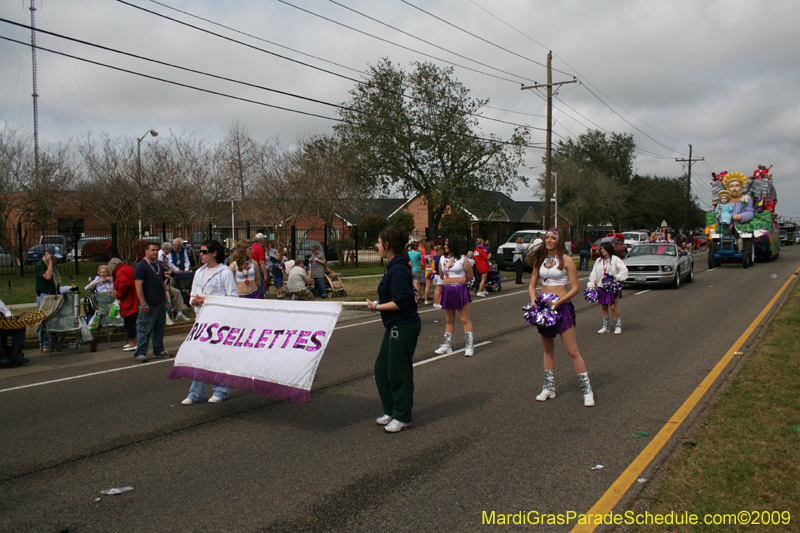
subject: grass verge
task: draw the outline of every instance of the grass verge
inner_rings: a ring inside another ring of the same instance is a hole
[[[797,331],[800,320],[800,285],[796,285],[732,383],[678,458],[662,474],[663,483],[643,501],[651,514],[685,513],[717,515],[721,520],[747,510],[750,525],[739,525],[644,526],[636,531],[652,532],[677,531],[800,531],[800,492],[797,487],[800,476],[800,336]],[[771,513],[772,524],[755,523],[754,518],[763,519]],[[785,524],[786,512],[791,513],[791,522]]]

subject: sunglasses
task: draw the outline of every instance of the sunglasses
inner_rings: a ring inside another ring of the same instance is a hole
[[[202,249],[198,252],[202,255],[204,255],[210,253],[209,250],[204,250]]]

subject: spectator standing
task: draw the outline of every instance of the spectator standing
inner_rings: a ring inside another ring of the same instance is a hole
[[[579,250],[579,264],[578,271],[584,270],[588,271],[591,258],[591,242],[588,238],[584,237]]]
[[[137,346],[137,323],[139,311],[139,300],[137,294],[134,278],[134,268],[124,263],[118,258],[112,258],[108,266],[112,274],[116,299],[120,301],[120,315],[123,319],[128,340],[127,344],[123,346],[122,351],[135,351]]]
[[[292,300],[315,300],[313,293],[307,288],[307,284],[312,282],[308,273],[304,267],[300,265],[295,265],[295,261],[286,261],[285,268],[288,272],[287,281],[287,290],[292,296]],[[306,260],[304,265],[308,266],[308,260]]]
[[[190,302],[199,312],[207,296],[213,295],[217,296],[238,297],[239,295],[234,275],[230,268],[224,264],[225,252],[223,245],[214,239],[202,242],[200,252],[202,266],[196,271],[191,290],[192,298]],[[206,401],[205,383],[193,380],[188,396],[180,403],[187,405]],[[208,399],[208,403],[220,403],[228,398],[229,387],[213,385],[213,396]]]
[[[419,246],[417,242],[411,242],[408,247],[408,251],[407,252],[410,263],[413,282],[413,287],[415,291],[415,300],[418,304],[422,297],[421,287],[424,282],[424,273],[420,265],[422,258],[422,254],[418,251]]]
[[[485,290],[485,286],[490,268],[489,263],[489,255],[483,245],[484,243],[483,239],[478,238],[476,242],[476,246],[473,257],[477,273],[480,278],[480,284],[476,296],[480,297],[484,297],[489,294]]]
[[[272,262],[271,274],[273,279],[273,283],[276,289],[276,298],[283,299],[283,288],[285,272],[285,267],[283,259],[283,253],[278,249]]]
[[[253,251],[252,259],[260,270],[261,280],[259,288],[263,297],[268,299],[269,295],[266,289],[267,286],[268,272],[266,264],[266,254],[264,246],[266,245],[266,236],[258,232],[252,245]]]
[[[163,342],[166,324],[167,300],[168,296],[165,284],[166,275],[164,266],[157,260],[159,249],[159,244],[150,242],[146,246],[145,257],[135,266],[134,275],[136,294],[139,300],[139,314],[137,324],[137,337],[136,350],[134,356],[137,361],[146,362],[149,344],[152,337],[154,357],[172,357],[170,353],[165,350]]]
[[[379,234],[378,247],[380,257],[389,260],[386,271],[378,287],[378,302],[367,300],[368,307],[372,312],[379,311],[385,330],[375,365],[375,378],[384,414],[375,421],[389,433],[395,433],[411,428],[414,386],[412,361],[421,329],[421,323],[412,287],[412,277],[408,265],[408,260],[402,253],[405,238],[398,230],[387,228]]]
[[[521,236],[517,238],[513,255],[513,262],[515,266],[516,274],[516,279],[515,284],[523,284],[522,277],[523,279],[524,261],[527,250],[524,242],[524,238]]]
[[[425,267],[424,272],[425,287],[424,292],[424,304],[429,305],[433,302],[429,299],[431,286],[433,285],[433,260],[435,256],[435,252],[433,249],[433,242],[429,240],[425,242],[425,254],[423,255]]]
[[[315,295],[324,299],[327,298],[327,291],[325,283],[325,269],[327,265],[324,254],[320,249],[319,245],[313,244],[311,247],[312,254],[309,259],[309,270],[310,276],[315,285]]]
[[[172,261],[172,254],[174,251],[173,243],[167,242],[163,242],[158,256],[158,260],[164,267],[165,275],[168,279],[167,287],[168,301],[168,305],[172,305],[176,313],[176,320],[179,322],[187,322],[191,320],[183,314],[184,305],[182,296],[179,290],[173,285],[173,277],[183,273]],[[165,322],[166,326],[172,326],[174,324],[167,311],[165,318]]]
[[[52,246],[47,248],[44,257],[35,265],[35,289],[37,297],[37,307],[41,309],[41,302],[44,297],[58,294],[61,283],[60,275],[56,266],[59,259],[63,258],[59,246]],[[50,352],[49,338],[44,327],[40,327],[38,336],[41,348],[43,352]]]
[[[437,309],[441,309],[441,296],[443,288],[443,283],[441,275],[441,260],[444,253],[444,248],[442,245],[438,245],[434,248],[432,266],[434,293],[433,308]]]

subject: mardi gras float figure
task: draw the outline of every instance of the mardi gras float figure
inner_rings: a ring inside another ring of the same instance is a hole
[[[740,172],[724,172],[714,176],[712,201],[714,209],[706,215],[707,225],[705,232],[709,243],[708,265],[710,269],[718,266],[723,262],[740,262],[745,269],[753,265],[756,259],[767,261],[778,256],[779,250],[778,228],[773,213],[777,199],[770,174],[760,173],[758,179],[750,179]],[[759,166],[763,170],[767,171],[770,169]]]

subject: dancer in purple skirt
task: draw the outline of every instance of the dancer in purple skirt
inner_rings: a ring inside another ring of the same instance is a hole
[[[439,270],[443,285],[440,303],[446,314],[446,330],[444,343],[434,352],[441,355],[452,352],[452,341],[455,325],[455,317],[457,311],[463,327],[465,336],[465,356],[473,356],[473,329],[469,314],[469,304],[471,300],[468,282],[473,279],[472,267],[468,259],[462,253],[457,238],[451,237],[444,242],[444,254],[439,263]]]
[[[234,274],[238,293],[240,298],[261,299],[262,295],[259,288],[261,279],[261,274],[259,266],[253,259],[253,250],[252,245],[245,240],[239,240],[236,249],[233,253],[229,267]]]
[[[628,269],[622,260],[614,254],[614,249],[611,243],[603,242],[600,249],[601,257],[596,261],[587,285],[587,289],[596,289],[599,302],[602,308],[603,321],[601,329],[597,333],[602,334],[610,332],[609,321],[609,305],[615,319],[615,334],[622,334],[621,317],[618,307],[618,301],[621,296],[621,284],[628,278]]]
[[[551,302],[550,306],[561,314],[553,326],[538,326],[544,350],[544,384],[542,392],[535,398],[540,402],[556,396],[554,376],[555,363],[554,359],[555,337],[560,335],[566,350],[572,360],[582,391],[585,406],[594,406],[595,402],[586,367],[578,349],[575,331],[575,309],[570,300],[579,292],[577,269],[571,256],[567,254],[565,244],[559,229],[551,229],[546,232],[543,246],[539,246],[527,259],[533,268],[529,292],[532,303],[537,301],[536,285],[541,279],[542,285],[542,294],[551,293],[557,295],[558,299]]]

